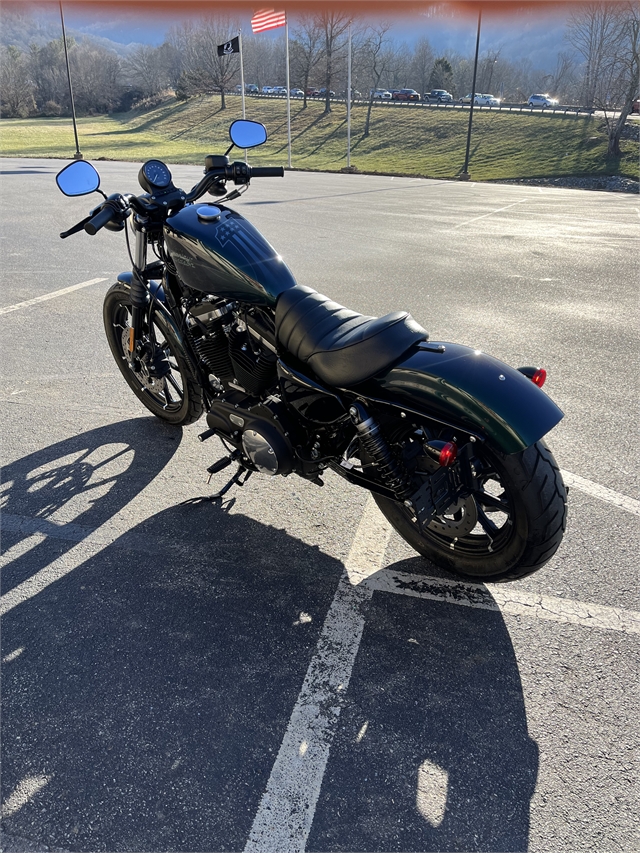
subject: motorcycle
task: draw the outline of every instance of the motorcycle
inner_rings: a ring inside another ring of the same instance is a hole
[[[252,179],[284,176],[282,167],[257,167],[228,159],[233,147],[249,150],[267,141],[266,129],[256,121],[233,121],[226,154],[205,157],[204,177],[188,193],[174,185],[168,166],[155,158],[145,162],[137,175],[142,194],[104,194],[98,173],[88,161],[74,161],[59,172],[56,184],[67,197],[99,192],[104,199],[86,218],[59,236],[63,239],[82,230],[93,236],[102,228],[125,233],[133,269],[120,274],[105,296],[103,311],[105,332],[114,359],[135,396],[157,417],[178,427],[196,422],[204,412],[208,428],[198,437],[204,442],[217,435],[227,454],[207,468],[210,475],[236,464],[232,479],[211,499],[220,499],[233,485],[243,485],[254,472],[270,476],[295,474],[321,487],[325,471],[333,471],[350,483],[368,490],[391,525],[416,551],[443,568],[463,577],[493,581],[512,580],[536,571],[552,557],[561,543],[566,521],[566,491],[555,459],[542,439],[564,416],[542,389],[547,373],[539,367],[513,368],[480,351],[454,343],[434,341],[407,312],[395,311],[377,319],[361,315],[298,283],[276,251],[242,215],[227,205],[247,190]],[[208,192],[216,201],[197,202]]]

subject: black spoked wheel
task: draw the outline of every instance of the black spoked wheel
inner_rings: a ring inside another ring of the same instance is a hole
[[[132,311],[128,286],[117,283],[108,291],[104,301],[103,316],[106,335],[112,353],[126,381],[138,398],[154,415],[174,425],[185,425],[196,421],[204,411],[202,390],[177,337],[171,325],[162,312],[151,307],[145,317],[143,332],[143,346],[141,354],[133,355],[129,352],[129,339]]]
[[[520,453],[500,457],[485,447],[478,447],[474,461],[477,475],[477,488],[460,499],[421,530],[412,519],[412,513],[399,503],[374,495],[380,509],[400,535],[421,554],[443,568],[466,577],[496,581],[516,579],[538,570],[551,558],[560,545],[566,525],[566,492],[555,458],[543,442],[538,442]],[[417,468],[427,474],[433,472],[434,461],[420,458]]]

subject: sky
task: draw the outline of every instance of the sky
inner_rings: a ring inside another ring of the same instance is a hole
[[[483,18],[480,51],[500,50],[503,57],[512,61],[527,57],[535,68],[553,70],[558,52],[569,48],[563,38],[567,9],[550,9],[546,3],[543,9],[497,16],[484,13]],[[107,16],[103,10],[77,9],[69,2],[64,8],[66,27],[90,35],[105,37],[121,44],[140,43],[158,45],[162,42],[168,29],[179,17],[162,15],[155,7],[151,15],[115,9]],[[426,36],[437,53],[452,49],[464,55],[471,55],[475,49],[476,21],[473,17],[462,17],[447,13],[437,15],[425,12],[414,17],[400,16],[393,20],[393,33],[398,41],[411,43],[421,36]],[[21,7],[39,19],[59,20],[57,5],[39,6],[24,3]],[[250,32],[249,15],[239,14],[243,31]],[[275,30],[271,37],[281,37],[281,31]],[[229,12],[233,15],[233,3],[229,4]]]

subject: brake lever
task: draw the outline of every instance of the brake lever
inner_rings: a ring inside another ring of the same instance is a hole
[[[61,232],[59,235],[62,240],[73,234],[83,230],[85,224],[91,219],[91,214],[65,232]]]

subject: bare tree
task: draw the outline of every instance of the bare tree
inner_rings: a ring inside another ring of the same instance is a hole
[[[190,21],[184,22],[170,30],[170,41],[183,56],[183,70],[179,85],[179,90],[183,96],[219,92],[221,97],[221,111],[226,108],[225,92],[239,75],[239,60],[237,54],[218,56],[217,47],[229,39],[230,34],[238,31],[238,22],[224,16],[213,16],[200,19],[195,25]]]
[[[140,89],[145,96],[155,95],[164,89],[169,85],[169,69],[166,63],[165,51],[160,48],[149,45],[140,45],[130,54],[125,63],[125,71],[130,80]]]
[[[0,50],[0,78],[1,110],[2,116],[15,117],[27,116],[35,107],[33,92],[33,86],[30,79],[28,67],[25,55],[14,44]]]
[[[112,111],[119,103],[122,93],[120,60],[116,54],[98,45],[88,42],[77,46],[70,55],[70,61],[74,92],[74,102],[79,113],[104,113]]]
[[[369,28],[367,41],[364,50],[364,55],[367,61],[371,84],[363,137],[368,137],[370,132],[370,121],[374,95],[375,90],[379,88],[381,80],[390,70],[394,56],[391,40],[388,35],[391,25],[388,21],[384,21],[379,24]]]
[[[583,97],[584,106],[592,109],[596,96],[596,92],[603,68],[615,47],[618,25],[618,14],[613,4],[601,2],[592,2],[571,13],[569,17],[565,36],[571,45],[583,56],[585,61]]]
[[[427,38],[423,37],[416,42],[410,64],[410,74],[415,86],[422,95],[427,91],[430,73],[434,63],[434,54],[431,46]]]
[[[303,108],[307,107],[307,92],[312,73],[323,57],[324,53],[325,35],[324,30],[317,18],[310,16],[303,16],[293,32],[293,39],[290,46],[290,65],[294,78],[304,91],[303,102]]]
[[[325,107],[324,114],[329,114],[331,110],[330,92],[335,73],[336,60],[344,50],[346,44],[345,35],[352,19],[347,15],[331,9],[323,12],[316,17],[318,25],[322,28],[324,36],[324,50],[325,70],[324,74],[325,90]]]

